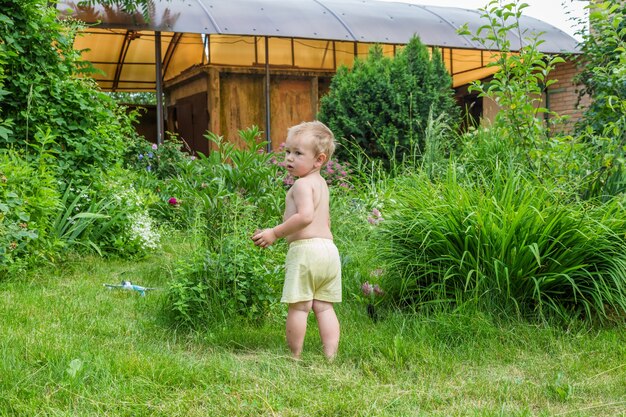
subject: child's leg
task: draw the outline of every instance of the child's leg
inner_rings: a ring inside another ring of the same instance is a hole
[[[340,328],[338,320],[334,311],[333,304],[331,303],[318,300],[314,300],[312,306],[318,323],[319,331],[325,355],[330,359],[334,358],[337,353],[340,335]]]
[[[288,314],[286,324],[286,337],[288,345],[294,358],[300,358],[307,326],[307,319],[313,303],[312,301],[307,301],[289,304]]]

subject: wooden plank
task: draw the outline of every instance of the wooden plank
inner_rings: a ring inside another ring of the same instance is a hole
[[[272,120],[271,124],[272,134],[272,149],[277,150],[286,139],[287,129],[290,127],[303,121],[309,121],[314,119],[315,113],[312,107],[311,80],[307,77],[275,77],[272,79],[271,88],[271,108]]]
[[[208,71],[207,84],[208,91],[207,98],[208,120],[208,125],[207,130],[219,135],[221,131],[221,118],[220,116],[221,112],[220,77],[220,73],[218,69],[214,68],[210,68]],[[209,146],[211,150],[215,149],[215,145],[211,142]]]
[[[263,77],[244,74],[220,73],[220,120],[221,134],[226,139],[240,146],[244,145],[238,136],[238,131],[256,125],[262,129],[264,122],[265,116],[263,88]]]

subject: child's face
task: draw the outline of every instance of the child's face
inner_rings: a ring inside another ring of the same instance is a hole
[[[295,177],[302,177],[307,175],[312,172],[320,169],[326,157],[323,153],[317,155],[313,143],[313,139],[310,134],[305,131],[296,136],[288,138],[285,145],[285,165],[288,172]]]

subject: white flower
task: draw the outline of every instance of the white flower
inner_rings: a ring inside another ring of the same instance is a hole
[[[146,211],[134,213],[129,216],[130,224],[129,234],[131,239],[139,243],[143,250],[153,249],[157,249],[159,246],[161,236],[154,226],[154,222],[153,220]]]

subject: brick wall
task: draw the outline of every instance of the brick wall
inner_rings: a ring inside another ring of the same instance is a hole
[[[561,116],[569,116],[562,127],[562,131],[568,132],[572,132],[576,122],[582,115],[585,108],[589,105],[590,101],[588,96],[583,97],[579,101],[578,94],[582,86],[575,84],[574,79],[578,71],[576,62],[570,59],[563,63],[557,64],[555,68],[550,74],[549,78],[558,81],[548,87],[547,91],[542,98],[543,101],[541,105],[556,113]],[[482,104],[482,111],[481,125],[490,125],[495,118],[495,116],[499,110],[499,106],[491,100],[485,98]]]
[[[590,101],[588,95],[579,100],[578,95],[582,86],[574,84],[574,78],[578,72],[576,63],[572,60],[567,60],[566,62],[558,64],[554,70],[550,73],[550,78],[558,81],[548,87],[547,93],[544,97],[544,106],[562,116],[568,116],[569,119],[564,127],[566,131],[571,131],[575,123],[582,115],[585,108],[589,105]]]

